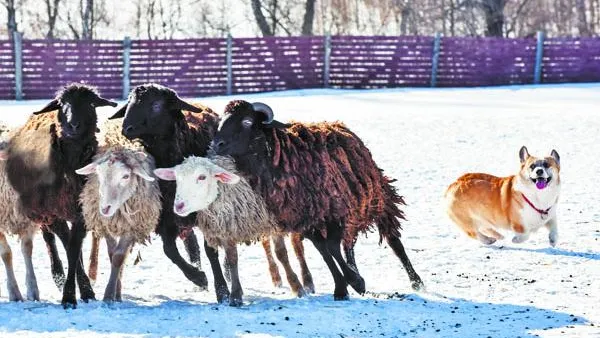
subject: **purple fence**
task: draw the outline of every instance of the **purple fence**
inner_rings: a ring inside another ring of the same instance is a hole
[[[529,84],[534,82],[536,65],[541,65],[541,83],[582,82],[600,81],[600,38],[551,38],[543,41],[541,59],[536,58],[538,40],[532,39],[466,38],[441,38],[438,51],[433,37],[356,36],[334,36],[329,39],[322,37],[288,37],[172,40],[134,40],[126,49],[124,41],[25,40],[15,46],[12,41],[0,41],[0,99],[15,99],[17,89],[24,99],[50,98],[59,87],[70,82],[85,82],[97,86],[103,95],[112,98],[121,98],[127,89],[143,83],[156,82],[174,88],[182,97],[232,94],[321,87],[350,88],[426,87],[431,86],[452,87]],[[21,72],[14,70],[20,59]]]

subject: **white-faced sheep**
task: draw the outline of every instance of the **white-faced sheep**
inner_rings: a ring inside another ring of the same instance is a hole
[[[345,261],[341,254],[340,247],[342,239],[347,247],[352,247],[359,233],[370,231],[375,224],[381,239],[385,239],[403,264],[415,289],[421,288],[423,284],[407,256],[400,239],[400,219],[404,216],[398,205],[405,203],[392,184],[393,180],[385,176],[373,159],[370,152],[358,136],[341,123],[299,123],[285,124],[274,120],[273,111],[265,104],[237,100],[229,103],[210,148],[220,155],[230,155],[235,159],[238,171],[246,177],[254,189],[266,200],[269,210],[287,231],[300,232],[312,241],[328,266],[335,282],[334,299],[339,300],[348,298],[347,287],[348,283],[359,293],[365,293],[364,280],[355,268],[352,255]]]
[[[107,106],[116,106],[116,103],[101,98],[95,90],[83,84],[72,84],[59,91],[55,99],[28,119],[25,125],[17,130],[8,142],[6,169],[8,180],[19,196],[19,204],[24,214],[31,220],[42,225],[50,225],[57,221],[70,221],[72,225],[70,230],[67,254],[68,260],[68,272],[63,291],[62,306],[76,306],[75,287],[76,270],[83,281],[78,279],[82,299],[86,301],[95,298],[94,293],[80,263],[81,249],[82,242],[86,234],[84,221],[78,201],[78,197],[85,182],[84,178],[76,174],[75,170],[89,164],[97,149],[97,141],[95,135],[97,127],[96,107]]]
[[[253,242],[276,233],[282,242],[275,241],[277,254],[284,239],[280,236],[276,222],[268,211],[263,198],[256,194],[247,181],[236,174],[235,164],[231,158],[218,156],[208,158],[191,156],[187,158],[180,164],[171,168],[159,168],[154,171],[156,176],[164,180],[176,181],[177,185],[176,195],[173,207],[174,213],[180,216],[185,216],[197,211],[197,224],[203,233],[206,241],[215,248],[220,246],[225,248],[227,265],[231,273],[232,286],[230,304],[235,306],[242,304],[242,290],[238,275],[237,254],[236,243]],[[291,269],[286,269],[293,292],[300,296],[305,293],[295,274]]]
[[[153,158],[143,151],[143,146],[130,141],[123,137],[120,132],[120,121],[108,121],[102,128],[105,137],[100,137],[100,145],[98,153],[90,164],[75,171],[81,175],[87,175],[88,179],[80,196],[80,200],[87,231],[93,232],[96,236],[105,238],[111,263],[111,272],[104,296],[105,302],[121,301],[121,278],[124,261],[135,243],[144,243],[155,229],[161,212],[161,196],[158,184],[152,175],[152,171],[155,167]],[[114,238],[119,238],[118,243]]]

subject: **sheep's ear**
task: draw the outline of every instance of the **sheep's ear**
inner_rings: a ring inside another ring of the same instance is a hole
[[[121,118],[125,116],[126,111],[128,104],[127,102],[125,105],[118,110],[115,114],[108,118],[110,120],[118,118]]]
[[[76,173],[80,175],[89,175],[96,172],[97,164],[94,162],[91,163],[79,169],[75,170]]]
[[[172,168],[158,168],[154,170],[154,175],[163,180],[169,181],[173,181],[176,180],[176,173],[174,169]]]
[[[241,178],[237,175],[226,171],[222,171],[215,174],[214,175],[215,178],[219,181],[223,183],[230,184],[235,184],[239,182]]]
[[[106,106],[116,107],[118,105],[117,103],[106,99],[101,97],[99,97],[95,100],[94,105],[95,107],[99,107]]]
[[[176,105],[176,109],[180,110],[191,111],[189,112],[199,113],[203,112],[203,109],[192,105],[193,104],[188,103],[177,97],[175,107]]]
[[[148,155],[147,154],[146,152],[142,151],[136,151],[134,154],[134,155],[137,159],[142,160],[142,161],[146,159]]]
[[[8,150],[6,149],[0,151],[0,161],[6,161],[8,158]]]
[[[135,166],[132,171],[136,175],[147,181],[151,182],[155,181],[155,178],[147,174],[143,169],[138,166]]]
[[[529,157],[530,156],[526,147],[524,146],[523,145],[519,152],[519,155],[521,163],[524,163]]]
[[[272,122],[268,124],[264,124],[263,126],[267,128],[284,129],[288,128],[292,125],[291,124],[283,123],[279,121],[275,120],[272,121]]]
[[[43,113],[50,112],[56,110],[60,108],[60,104],[58,100],[55,99],[50,102],[43,108],[40,110],[33,113],[35,115],[41,114]]]

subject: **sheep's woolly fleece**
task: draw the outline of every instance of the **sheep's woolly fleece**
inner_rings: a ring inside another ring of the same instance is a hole
[[[229,243],[252,242],[277,231],[275,221],[267,210],[265,202],[252,188],[245,179],[241,178],[237,184],[224,184],[219,182],[219,193],[214,202],[210,204],[208,208],[197,213],[197,224],[211,247],[225,246]],[[191,156],[185,159],[180,168],[200,166],[212,166],[213,163],[230,172],[237,174],[236,165],[231,157],[216,156],[211,159]]]
[[[6,165],[5,161],[0,161],[0,218],[3,222],[0,222],[0,232],[19,235],[34,231],[40,228],[37,225],[27,219],[26,216],[19,212],[20,208],[18,206],[18,196],[16,192],[9,183],[6,173]],[[9,129],[5,125],[0,125],[0,150],[6,149],[8,144],[6,140],[6,136],[9,132]]]
[[[112,217],[102,217],[99,211],[99,184],[97,174],[88,175],[88,180],[80,196],[80,200],[87,229],[99,236],[109,235],[115,237],[130,235],[139,243],[144,243],[155,228],[158,223],[161,211],[161,194],[157,181],[151,182],[145,180],[134,174],[127,188],[134,191],[130,199],[120,207]],[[99,152],[94,158],[94,162],[99,163],[117,160],[123,162],[127,165],[140,165],[146,173],[151,173],[155,167],[154,158],[148,153],[144,160],[134,154],[144,149],[138,142],[132,142],[121,136],[120,127],[122,119],[108,121],[103,125],[99,136],[100,144]]]

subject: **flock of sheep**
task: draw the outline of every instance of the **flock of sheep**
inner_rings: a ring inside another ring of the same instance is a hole
[[[57,286],[63,290],[63,307],[76,307],[76,283],[83,301],[96,299],[90,281],[83,268],[82,242],[89,230],[95,235],[89,276],[96,279],[98,238],[105,238],[111,264],[110,278],[103,297],[106,302],[121,301],[121,277],[124,263],[133,246],[146,241],[154,230],[160,235],[166,255],[190,281],[205,289],[208,283],[200,264],[199,244],[192,230],[195,226],[204,234],[204,247],[212,269],[217,300],[235,306],[241,305],[243,293],[238,270],[237,244],[262,241],[273,282],[278,287],[282,281],[271,251],[272,240],[277,258],[282,264],[292,292],[299,297],[315,291],[312,277],[304,258],[303,237],[315,244],[335,281],[334,299],[348,299],[348,285],[361,294],[365,292],[365,283],[356,266],[353,248],[360,234],[375,228],[399,258],[407,272],[414,289],[422,289],[423,283],[413,268],[400,240],[402,212],[398,206],[405,203],[392,184],[393,180],[384,175],[359,137],[341,123],[283,123],[276,120],[270,106],[238,100],[230,102],[221,117],[205,106],[185,102],[171,89],[155,84],[140,85],[131,91],[127,103],[102,125],[98,125],[96,107],[118,105],[102,97],[92,88],[81,83],[64,87],[47,106],[34,113],[22,127],[4,132],[0,148],[0,254],[6,268],[9,300],[23,300],[13,273],[11,251],[4,234],[19,235],[26,266],[27,300],[40,300],[31,256],[33,236],[41,227],[51,260],[51,270]],[[284,239],[289,234],[301,268],[302,284],[290,265]],[[55,234],[67,250],[68,268],[66,277],[56,249]],[[178,237],[183,239],[191,264],[182,257],[175,244]],[[224,248],[225,257],[223,267],[219,264],[218,247]],[[231,292],[225,280],[231,281]]]

